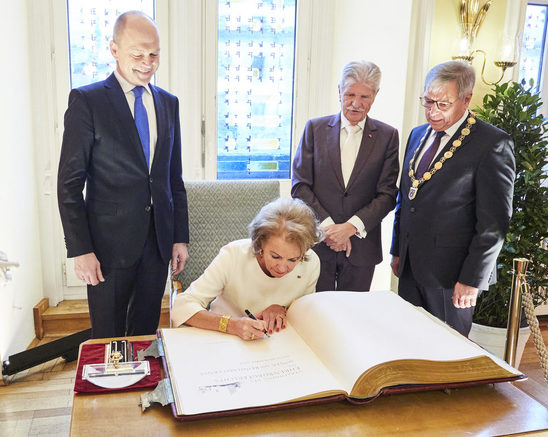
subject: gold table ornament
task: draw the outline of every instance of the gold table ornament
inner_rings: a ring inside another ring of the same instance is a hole
[[[119,368],[119,363],[120,361],[123,357],[120,351],[116,350],[117,351],[113,351],[110,356],[110,362],[112,362],[114,366],[115,370]]]

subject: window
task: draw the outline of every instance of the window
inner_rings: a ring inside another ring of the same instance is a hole
[[[68,0],[67,5],[68,10],[70,73],[71,87],[73,88],[106,79],[115,68],[115,61],[110,52],[109,43],[112,37],[113,28],[116,17],[122,12],[129,10],[138,10],[142,11],[151,17],[154,17],[154,0],[95,0],[92,6],[88,0]]]
[[[532,78],[535,86],[538,90],[542,83],[547,21],[548,5],[528,4],[527,7],[523,35],[519,73],[519,83],[524,79],[527,85]]]
[[[95,0],[35,1],[29,15],[29,28],[33,30],[29,48],[33,63],[42,67],[34,70],[32,81],[36,89],[45,89],[49,109],[34,117],[36,129],[43,139],[37,148],[37,159],[43,166],[36,178],[47,181],[54,180],[60,149],[64,114],[70,89],[105,78],[115,67],[108,44],[112,36],[112,27],[118,14],[126,10],[140,9],[155,19],[161,35],[161,65],[155,77],[159,86],[179,97],[183,156],[183,174],[185,179],[215,179],[217,175],[218,146],[217,101],[221,91],[218,82],[218,58],[219,0]],[[265,16],[263,32],[254,31],[254,38],[271,44],[274,33],[265,34],[265,30],[274,27],[272,20],[281,16],[286,43],[279,39],[274,41],[290,48],[283,58],[291,62],[280,86],[288,109],[282,122],[284,132],[275,135],[280,138],[286,164],[285,177],[289,177],[290,147],[292,137],[299,137],[305,123],[311,116],[328,113],[330,105],[329,93],[317,91],[331,79],[331,70],[325,67],[325,53],[331,53],[333,42],[331,31],[336,2],[319,2],[315,0],[281,1],[262,1],[261,14],[254,13],[252,17]],[[81,299],[86,297],[86,291],[76,276],[71,261],[67,260],[55,196],[46,195],[40,205],[42,216],[53,218],[52,234],[44,237],[48,263],[53,267],[45,273],[48,285],[47,298],[56,303],[64,299]],[[273,161],[279,169],[283,163],[276,149],[275,162],[270,151],[266,162]],[[246,0],[232,0],[220,6],[236,6]],[[285,179],[281,185],[282,194],[289,193],[289,185]],[[303,61],[293,64],[295,46]],[[249,23],[239,29],[243,37],[249,30]],[[299,35],[295,35],[295,13],[299,22]],[[293,82],[298,92],[293,99]],[[244,177],[257,177],[244,171]],[[273,171],[268,177],[281,177]],[[92,18],[97,22],[90,30]],[[238,113],[230,106],[230,114]],[[280,33],[276,27],[276,37],[280,38]],[[273,17],[273,11],[278,11],[278,15]]]
[[[218,0],[217,81],[217,179],[281,178],[290,178],[290,166],[292,135],[296,7],[296,0],[246,0],[236,1]]]
[[[270,178],[286,179],[290,177],[291,152],[294,123],[293,98],[294,88],[297,0],[212,0],[216,8],[201,9],[204,14],[215,13],[216,46],[206,46],[206,57],[217,52],[209,81],[202,86],[213,87],[215,98],[215,114],[209,112],[205,119],[216,127],[212,136],[212,160],[208,162],[208,175],[222,179]],[[121,12],[132,9],[141,10],[153,18],[155,14],[155,0],[67,0],[70,71],[70,88],[76,87],[105,79],[115,68],[109,45],[115,20]],[[163,53],[169,54],[169,41],[163,37]],[[165,88],[176,92],[176,86],[163,82]],[[192,5],[183,4],[174,9],[188,10]],[[168,78],[165,62],[162,68]]]

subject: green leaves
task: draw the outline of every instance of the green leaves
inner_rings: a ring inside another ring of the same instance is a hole
[[[494,326],[505,327],[507,323],[509,301],[512,282],[512,273],[513,259],[517,257],[530,258],[528,280],[536,306],[548,300],[548,250],[540,246],[548,237],[548,150],[547,123],[540,111],[542,102],[538,94],[532,91],[534,84],[531,79],[528,88],[516,82],[510,82],[494,86],[492,93],[484,96],[483,107],[474,110],[478,117],[504,130],[513,138],[516,161],[516,177],[514,189],[513,205],[514,213],[511,220],[509,230],[497,261],[497,283],[479,297],[474,316],[474,322]]]

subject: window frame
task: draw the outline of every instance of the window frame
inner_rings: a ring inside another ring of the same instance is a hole
[[[333,4],[320,4],[311,0],[297,0],[293,106],[293,113],[291,131],[291,151],[290,162],[292,160],[306,122],[311,116],[311,107],[316,115],[328,113],[329,102],[329,93],[315,93],[311,90],[322,88],[323,84],[330,82],[330,70],[322,67],[323,58],[320,54],[322,47],[328,53],[332,45],[332,25],[331,21]],[[217,73],[217,28],[218,0],[205,0],[206,11],[203,17],[203,31],[202,59],[204,84],[215,84],[215,86],[204,86],[202,96],[202,156],[203,178],[209,180],[217,178],[217,89],[216,85]],[[286,186],[290,179],[279,179]]]
[[[36,159],[45,165],[37,173],[40,188],[41,243],[43,261],[44,294],[53,306],[65,299],[86,299],[86,287],[74,276],[72,260],[66,258],[62,227],[58,215],[56,188],[56,177],[63,132],[63,120],[70,90],[70,71],[68,47],[68,21],[66,0],[35,1],[29,11],[29,28],[33,29],[33,42],[29,49],[33,71],[40,72],[31,77],[33,94],[44,96],[45,102],[34,109],[37,122],[35,131]],[[156,76],[157,85],[178,96],[180,104],[183,167],[183,179],[188,180],[215,179],[217,154],[216,117],[216,80],[212,81],[209,73],[217,69],[216,49],[217,32],[211,32],[217,25],[216,0],[187,0],[183,1],[156,0],[156,20],[161,36],[161,64]],[[297,0],[297,33],[294,82],[292,141],[292,159],[306,121],[314,116],[324,115],[330,111],[330,93],[314,92],[331,81],[331,70],[324,67],[324,54],[332,51],[333,19],[335,5],[331,2],[319,2],[315,0]],[[282,195],[289,195],[290,180],[280,180]]]
[[[539,85],[540,96],[543,102],[542,106],[540,109],[541,113],[546,114],[548,107],[548,32],[547,30],[545,37],[543,59],[543,64],[541,68],[541,81]],[[519,7],[519,19],[517,25],[518,31],[523,32],[526,18],[526,11],[528,4],[541,5],[548,6],[548,0],[521,0]],[[513,74],[513,80],[518,82],[519,76],[519,68],[515,68]],[[521,55],[520,57],[518,67],[521,62]],[[512,14],[507,14],[507,16],[512,16]]]

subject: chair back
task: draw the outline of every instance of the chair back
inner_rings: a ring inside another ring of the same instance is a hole
[[[208,180],[206,181],[185,181],[188,201],[190,242],[189,247],[189,259],[184,270],[177,278],[181,283],[183,291],[187,289],[191,282],[198,278],[204,271],[218,253],[221,247],[232,241],[248,237],[247,226],[264,205],[280,196],[280,187],[278,180]]]

